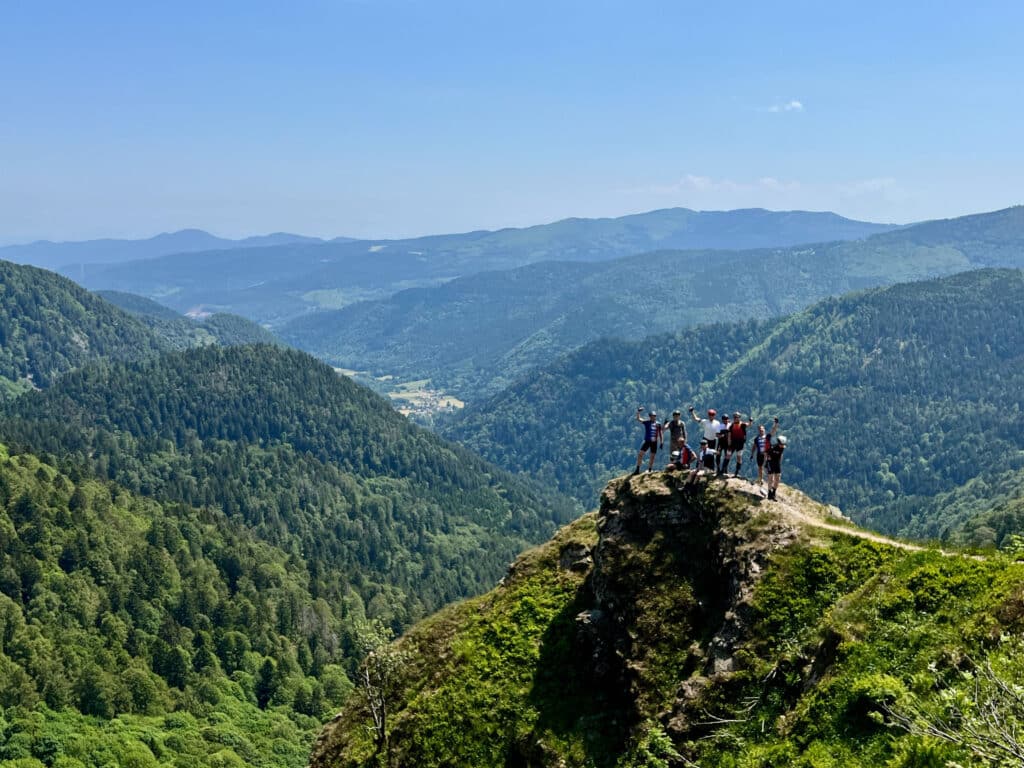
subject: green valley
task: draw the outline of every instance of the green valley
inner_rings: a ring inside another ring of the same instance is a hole
[[[336,365],[415,380],[425,378],[468,402],[478,402],[557,357],[601,337],[635,339],[703,324],[775,317],[803,309],[818,300],[854,290],[946,275],[981,267],[1024,267],[1024,206],[995,212],[910,226],[858,240],[755,250],[660,250],[602,262],[544,262],[506,271],[493,271],[463,277],[439,286],[404,291],[382,300],[357,303],[334,312],[319,312],[296,319],[280,330],[283,339]]]
[[[0,428],[8,441],[64,457],[134,491],[168,501],[214,506],[270,543],[296,553],[305,561],[317,593],[338,603],[356,593],[374,615],[398,628],[454,599],[489,587],[509,560],[528,543],[541,540],[575,511],[569,503],[544,493],[406,421],[384,400],[303,353],[267,346],[225,348],[207,347],[127,364],[95,365],[67,375],[49,390],[25,396],[8,407]]]

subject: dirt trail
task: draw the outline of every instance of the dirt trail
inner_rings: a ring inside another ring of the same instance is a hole
[[[735,492],[771,505],[770,509],[783,516],[807,526],[840,533],[854,537],[871,541],[907,551],[920,552],[931,548],[898,540],[857,527],[851,522],[846,525],[830,522],[830,519],[846,519],[837,508],[827,506],[813,500],[801,492],[784,484],[780,486],[778,500],[774,502],[766,502],[763,489],[744,479],[731,477],[724,480],[727,486]],[[957,552],[939,550],[944,556],[984,560],[980,556]]]

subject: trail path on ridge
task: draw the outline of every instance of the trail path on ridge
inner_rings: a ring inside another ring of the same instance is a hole
[[[817,502],[791,486],[782,485],[779,490],[780,496],[769,508],[784,517],[807,526],[839,533],[912,552],[926,551],[932,548],[894,539],[857,527],[852,521],[846,525],[829,522],[829,519],[846,519],[837,508]],[[736,493],[767,503],[761,489],[746,479],[729,477],[724,479],[725,484]],[[984,560],[981,556],[943,550],[937,550],[946,557],[962,557],[978,560]]]
[[[655,482],[650,488],[661,486],[667,473],[675,475],[677,482],[696,483],[721,483],[732,492],[748,499],[759,509],[772,513],[800,527],[829,531],[873,542],[909,552],[936,551],[947,557],[959,557],[981,561],[987,559],[980,555],[948,550],[897,540],[881,534],[860,528],[836,507],[818,502],[795,488],[784,484],[780,486],[778,499],[774,501],[766,500],[766,486],[758,486],[746,478],[728,477],[722,478],[696,474],[691,469],[689,477],[684,477],[679,474],[656,471],[652,474],[624,477],[627,482],[640,484],[641,489],[646,483]]]

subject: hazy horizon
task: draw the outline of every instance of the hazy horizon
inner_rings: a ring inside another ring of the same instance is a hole
[[[187,226],[172,230],[164,230],[134,235],[113,234],[87,238],[72,238],[59,240],[45,237],[38,237],[31,240],[5,241],[0,233],[0,247],[28,245],[45,242],[56,244],[102,240],[146,240],[165,235],[171,235],[184,231],[201,231],[218,238],[233,240],[240,240],[277,234],[286,234],[309,237],[317,237],[327,242],[336,238],[350,238],[370,241],[381,240],[399,240],[442,235],[460,234],[477,231],[498,231],[504,229],[520,229],[553,224],[572,219],[613,219],[646,214],[662,210],[692,210],[698,213],[728,213],[743,210],[759,209],[774,213],[819,213],[834,214],[853,220],[849,217],[835,211],[795,209],[770,209],[758,207],[727,209],[689,209],[685,206],[669,206],[671,207],[632,211],[606,216],[563,216],[555,219],[505,227],[491,227],[483,226],[457,231],[428,231],[399,236],[375,236],[357,237],[343,233],[325,234],[277,230],[267,231],[242,232],[237,234],[227,234],[196,226]],[[879,224],[908,225],[923,220],[902,222],[869,222]],[[982,213],[988,211],[974,211],[969,213]]]
[[[236,1],[150,6],[116,2],[91,7],[60,0],[47,5],[14,4],[0,27],[0,89],[6,106],[0,121],[0,244],[137,237],[194,227],[234,239],[265,231],[378,239],[533,225],[573,217],[612,217],[662,208],[819,210],[863,221],[905,223],[999,209],[1021,202],[1024,155],[1016,149],[1024,120],[1024,104],[1013,98],[1024,63],[1016,32],[1024,25],[1024,6],[1004,0],[954,7],[874,1],[846,7],[742,3],[715,9],[690,3],[639,2],[626,9],[612,2],[485,4],[405,0],[304,2],[285,8]]]

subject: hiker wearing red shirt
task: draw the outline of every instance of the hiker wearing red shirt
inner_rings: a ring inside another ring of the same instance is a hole
[[[726,437],[726,445],[723,459],[720,474],[727,474],[731,459],[735,455],[736,460],[734,477],[739,477],[742,465],[743,451],[748,429],[753,422],[742,420],[740,412],[736,411],[733,415],[732,421],[728,426]]]
[[[698,456],[684,441],[681,441],[677,450],[671,452],[669,464],[668,464],[665,471],[682,470],[689,469],[691,465]]]

